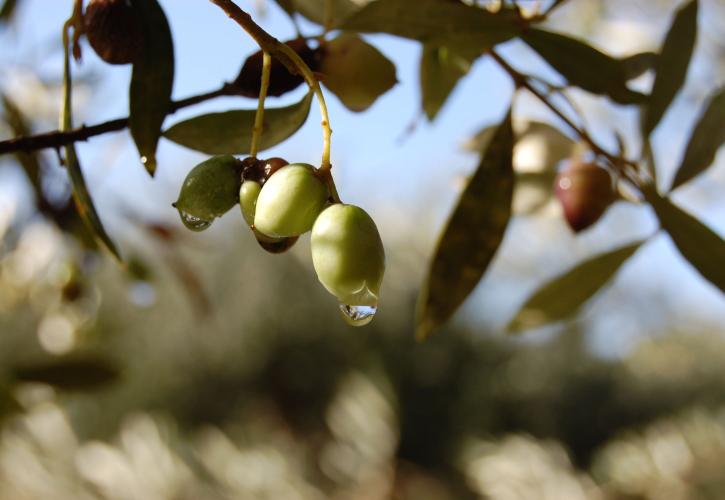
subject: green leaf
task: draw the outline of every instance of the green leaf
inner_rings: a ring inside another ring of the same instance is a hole
[[[538,53],[571,84],[593,93],[609,96],[613,101],[622,104],[631,104],[640,102],[646,97],[642,94],[631,90],[625,85],[628,78],[629,65],[598,50],[583,41],[560,34],[537,29],[531,29],[522,34],[522,39]]]
[[[725,141],[725,87],[723,87],[711,98],[706,108],[702,114],[690,137],[684,157],[677,171],[671,189],[674,189],[687,182],[701,173],[711,165],[719,148]]]
[[[620,268],[640,247],[647,240],[641,240],[593,257],[583,262],[561,275],[547,282],[528,298],[517,314],[508,325],[508,331],[517,332],[524,329],[537,327],[568,318],[572,316],[613,277]]]
[[[514,177],[512,162],[514,139],[510,111],[495,133],[483,155],[481,163],[461,196],[441,237],[432,261],[426,284],[422,290],[418,302],[417,337],[423,339],[448,320],[473,290],[484,274],[502,241],[511,213]]]
[[[508,9],[495,14],[479,8],[456,2],[445,2],[438,0],[377,0],[368,4],[344,22],[341,28],[345,30],[375,33],[384,33],[425,42],[459,48],[475,48],[482,52],[488,47],[505,41],[517,35],[521,29],[516,26],[517,18],[514,12]]]
[[[72,194],[78,213],[90,231],[101,244],[106,247],[116,259],[121,260],[120,254],[116,246],[105,230],[95,208],[86,184],[74,145],[70,143],[64,147],[65,157],[65,166],[69,176],[72,189]],[[72,130],[72,81],[71,74],[69,42],[64,28],[63,42],[64,48],[63,99],[60,121],[60,131]]]
[[[646,199],[652,206],[662,226],[669,234],[678,250],[695,268],[702,276],[716,286],[725,293],[725,240],[697,219],[674,204],[668,198],[660,196],[651,186],[642,190]]]
[[[89,390],[104,386],[118,379],[120,371],[108,361],[92,357],[85,357],[74,355],[34,365],[14,367],[13,374],[16,380],[24,382],[44,383],[61,390],[70,391]]]
[[[249,154],[256,110],[235,110],[202,115],[177,123],[163,133],[166,138],[176,143],[192,149],[210,154]],[[301,101],[288,107],[269,109],[265,110],[261,143],[261,150],[269,148],[283,141],[295,133],[305,122],[309,114],[312,94],[308,93]]]
[[[389,90],[397,83],[396,68],[393,63],[389,60],[377,49],[363,40],[357,35],[344,33],[324,45],[323,56],[320,69],[323,75],[322,81],[324,85],[336,95],[346,107],[352,111],[359,112],[366,110],[382,95]]]
[[[428,44],[423,44],[420,65],[420,79],[422,107],[429,121],[433,121],[460,79],[468,73],[474,60],[480,55],[479,51],[469,51],[469,53],[461,53],[448,47]]]
[[[698,4],[697,0],[691,0],[677,12],[663,44],[656,66],[656,75],[652,91],[643,109],[642,118],[642,126],[643,136],[648,136],[656,127],[677,93],[684,83],[694,47],[697,33],[697,22]]]
[[[167,19],[157,0],[133,0],[133,4],[142,20],[142,30],[144,37],[144,46],[141,56],[134,62],[130,87],[130,106],[129,127],[143,163],[150,174],[154,174],[156,167],[156,150],[163,122],[170,109],[171,98],[174,76],[174,53],[173,40]]]
[[[330,5],[332,9],[330,13],[330,28],[336,27],[360,8],[361,1],[355,2],[351,0],[287,0],[282,2],[292,4],[295,10],[308,19],[318,24],[323,26],[327,20],[328,13],[326,11],[327,6]]]

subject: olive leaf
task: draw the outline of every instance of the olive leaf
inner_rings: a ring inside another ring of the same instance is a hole
[[[716,92],[701,115],[690,137],[684,156],[675,176],[671,189],[675,189],[700,174],[712,164],[719,148],[725,141],[725,86]]]
[[[627,88],[626,83],[631,73],[631,65],[607,55],[583,41],[562,34],[536,29],[530,29],[521,36],[524,41],[540,55],[571,84],[593,93],[609,96],[613,101],[622,104],[631,104],[640,102],[645,99],[644,95]]]
[[[421,339],[448,320],[473,290],[484,274],[502,241],[510,217],[513,192],[513,154],[514,136],[510,111],[497,129],[483,155],[481,162],[461,196],[438,243],[425,284],[418,299],[417,324],[417,337]]]
[[[668,198],[660,196],[652,186],[647,186],[643,190],[646,199],[653,208],[663,229],[667,231],[678,250],[685,258],[706,279],[716,286],[725,293],[725,240],[697,219],[674,204]]]
[[[504,9],[495,14],[480,8],[456,2],[445,2],[438,0],[374,0],[347,19],[341,26],[343,30],[376,33],[384,33],[429,43],[459,48],[475,48],[482,51],[491,46],[512,38],[520,32],[516,24],[518,18],[512,10]]]
[[[311,21],[324,26],[326,22],[330,23],[330,28],[336,27],[347,18],[360,8],[364,1],[358,0],[354,1],[350,0],[283,0],[281,3],[289,5],[283,8],[287,11],[290,7]],[[331,10],[327,11],[328,5]],[[329,14],[329,19],[326,18]]]
[[[351,34],[342,34],[324,45],[323,56],[320,69],[323,75],[322,81],[325,86],[337,96],[346,107],[352,111],[359,112],[366,110],[383,94],[392,88],[397,82],[396,69],[393,63],[389,60],[377,49],[363,40],[359,36]]]
[[[651,93],[643,107],[642,120],[642,130],[643,136],[648,136],[656,127],[677,93],[684,83],[694,47],[697,33],[697,20],[698,4],[697,0],[691,0],[677,12],[663,44],[656,66],[656,76]]]
[[[16,380],[24,382],[44,383],[64,391],[74,391],[89,390],[104,386],[118,379],[120,374],[118,368],[106,360],[94,357],[77,355],[69,356],[38,364],[18,366],[12,370],[12,375]]]
[[[422,107],[429,121],[433,121],[455,87],[461,78],[467,74],[476,58],[480,55],[480,50],[460,52],[448,47],[429,44],[423,44],[419,71],[421,92]]]
[[[0,22],[7,22],[13,15],[16,10],[18,4],[18,0],[5,0],[5,1],[0,8]]]
[[[173,41],[168,21],[157,0],[133,0],[133,4],[139,15],[144,40],[142,53],[134,63],[129,91],[130,106],[129,127],[143,163],[150,175],[154,175],[156,167],[156,150],[161,133],[162,124],[170,109],[171,97],[174,78],[174,52]]]
[[[509,332],[518,332],[522,330],[541,326],[571,317],[613,277],[621,267],[642,245],[647,240],[640,240],[588,259],[562,274],[548,281],[529,297],[509,324],[507,328]]]
[[[185,147],[210,154],[247,154],[250,150],[256,110],[234,110],[200,115],[175,124],[163,133],[164,137]],[[283,141],[295,133],[304,123],[309,115],[312,93],[308,93],[301,101],[290,106],[265,110],[261,143],[261,149],[267,149]]]
[[[121,259],[118,249],[105,230],[95,208],[86,184],[74,144],[70,143],[64,147],[65,157],[65,166],[69,176],[72,189],[72,194],[78,213],[90,231],[99,242],[108,249],[113,256],[120,261]],[[63,44],[64,56],[63,87],[63,100],[60,119],[60,131],[72,130],[72,83],[69,44],[64,30]]]
[[[651,52],[642,52],[619,59],[623,68],[625,77],[628,80],[634,79],[640,76],[646,72],[654,68],[658,60],[658,54]]]

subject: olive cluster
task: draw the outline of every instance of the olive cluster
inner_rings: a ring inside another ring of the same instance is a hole
[[[311,231],[311,250],[313,266],[320,281],[327,290],[338,299],[345,318],[354,326],[369,323],[376,311],[385,265],[384,249],[375,222],[362,208],[334,201],[321,170],[304,163],[290,164],[282,158],[259,159],[250,157],[242,160],[226,155],[213,157],[197,166],[189,172],[182,186],[179,198],[174,204],[180,214],[183,223],[192,230],[201,231],[210,226],[213,220],[230,210],[236,203],[240,204],[242,214],[260,245],[269,252],[278,253],[288,250],[302,234]]]

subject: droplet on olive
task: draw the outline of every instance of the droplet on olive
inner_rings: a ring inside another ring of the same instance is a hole
[[[276,171],[263,185],[258,197],[255,210],[254,225],[257,230],[268,236],[277,237],[298,236],[310,230],[317,217],[327,202],[329,195],[328,189],[321,179],[316,175],[316,169],[308,164],[297,163],[285,166]]]

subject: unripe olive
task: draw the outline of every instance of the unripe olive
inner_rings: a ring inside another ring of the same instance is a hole
[[[592,163],[575,161],[567,165],[557,176],[555,182],[555,193],[562,206],[567,223],[576,232],[582,231],[596,222],[616,199],[616,194],[613,188],[612,179],[608,171]]]
[[[143,32],[141,28],[141,22],[130,0],[91,0],[86,9],[84,16],[84,23],[86,35],[91,46],[101,59],[110,64],[127,64],[134,61],[142,49]]]
[[[179,212],[183,223],[190,229],[200,231],[207,228],[216,217],[220,217],[240,201],[241,162],[231,155],[213,157],[195,166],[189,173],[183,183],[178,200],[173,205]]]
[[[241,186],[239,196],[242,213],[245,220],[249,226],[253,226],[257,200],[262,187],[260,183],[252,180],[245,180]]]
[[[266,235],[274,237],[297,236],[310,230],[318,215],[328,200],[329,195],[327,187],[317,175],[313,166],[306,164],[291,164],[281,168],[265,182],[257,199],[254,223],[256,229]]]
[[[383,245],[375,223],[363,209],[353,205],[335,204],[325,209],[318,217],[313,227],[311,237],[311,249],[313,265],[321,284],[344,305],[377,307],[378,298],[385,268],[385,258]]]

